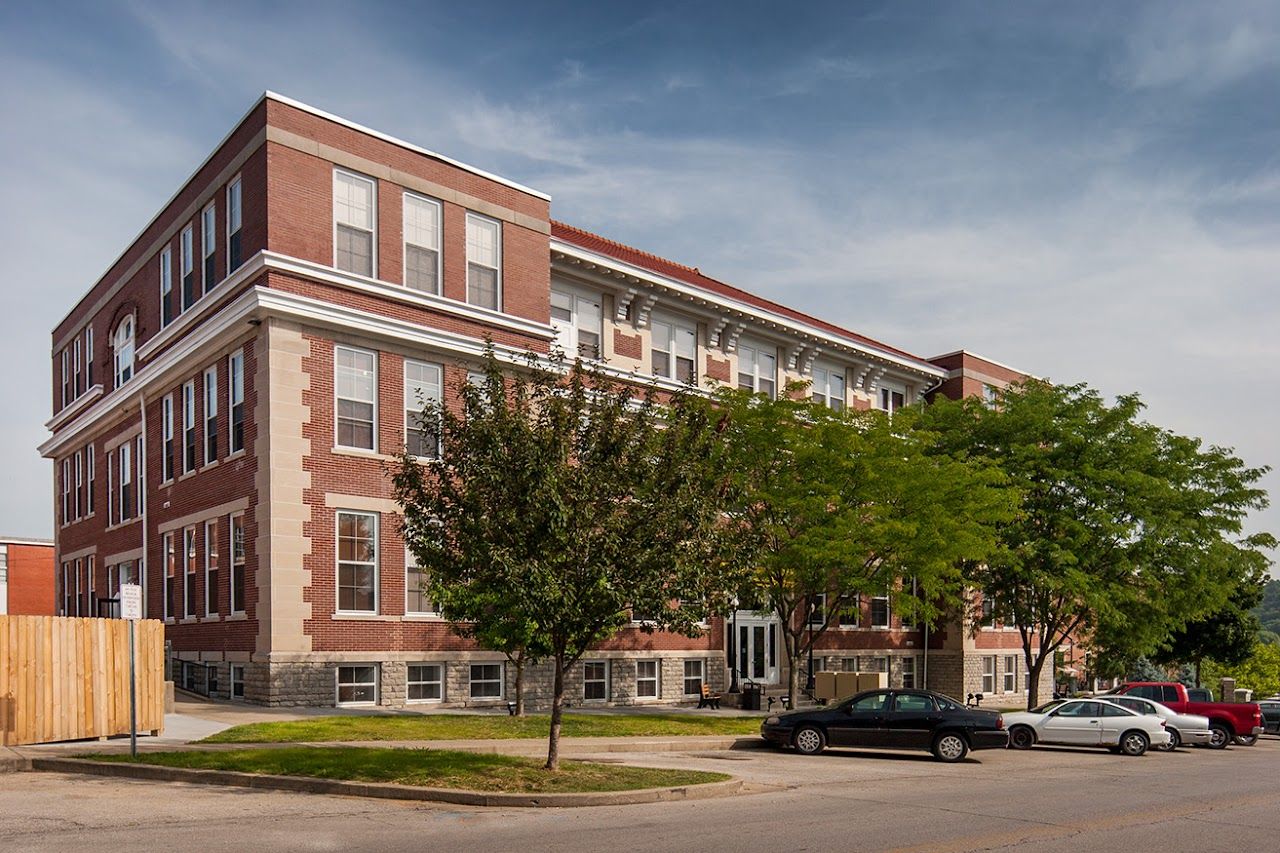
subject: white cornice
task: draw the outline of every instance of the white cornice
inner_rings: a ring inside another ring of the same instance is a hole
[[[104,386],[100,383],[95,385],[69,405],[61,410],[45,424],[46,429],[54,430],[88,407],[94,401],[103,395]]]
[[[779,313],[676,280],[624,262],[610,256],[590,251],[553,237],[550,246],[553,256],[557,253],[600,268],[617,271],[651,286],[673,292],[687,299],[701,301],[812,340],[818,340],[853,352],[864,358],[874,358],[914,374],[940,378],[945,375],[945,371],[922,360],[908,359],[852,339],[838,335]]]

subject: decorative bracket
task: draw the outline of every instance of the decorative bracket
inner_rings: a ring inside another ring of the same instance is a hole
[[[730,331],[728,338],[724,346],[725,353],[732,353],[736,351],[738,341],[742,333],[745,329],[745,325],[741,323],[736,323]]]
[[[635,328],[640,329],[649,328],[650,315],[653,308],[657,301],[657,295],[650,293],[644,295],[639,302],[635,314]]]
[[[632,288],[619,295],[615,298],[615,317],[616,321],[621,322],[626,321],[630,306],[638,294],[636,289]]]
[[[720,346],[723,333],[729,322],[727,318],[721,318],[711,330],[709,334],[709,346],[716,347]]]
[[[814,361],[821,352],[821,347],[808,347],[805,351],[801,361],[800,372],[803,375],[810,375]]]

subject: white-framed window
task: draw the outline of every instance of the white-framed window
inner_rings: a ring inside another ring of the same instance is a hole
[[[134,370],[135,336],[134,320],[131,315],[123,319],[118,326],[113,337],[115,387],[120,387],[132,378]]]
[[[205,574],[205,614],[209,616],[217,615],[220,611],[218,597],[220,578],[219,520],[215,518],[206,521],[204,526]]]
[[[979,620],[981,627],[988,628],[992,628],[996,627],[995,607],[994,597],[984,593],[980,605],[980,615]]]
[[[606,659],[602,661],[583,661],[583,701],[607,701],[609,697],[609,663]]]
[[[218,407],[218,382],[216,366],[211,366],[203,372],[203,393],[205,446],[204,461],[206,465],[218,460],[218,425],[217,421]]]
[[[90,325],[85,328],[85,361],[86,383],[86,390],[93,387],[94,383],[94,344],[93,327]]]
[[[905,386],[889,382],[881,382],[879,386],[879,408],[890,414],[904,407],[908,401]]]
[[[404,272],[404,284],[408,288],[433,294],[440,294],[442,210],[440,202],[405,191],[403,198]]]
[[[209,292],[216,280],[215,258],[216,252],[216,205],[211,203],[202,210],[202,285],[205,292]]]
[[[872,628],[888,628],[890,625],[890,600],[888,595],[872,597],[870,603],[870,622]]]
[[[336,705],[367,705],[376,704],[378,689],[377,680],[378,668],[376,664],[341,665],[336,668]]]
[[[337,446],[376,451],[377,385],[376,353],[343,346],[335,346],[335,421]]]
[[[163,607],[163,619],[168,620],[173,619],[175,612],[175,594],[176,554],[174,533],[170,531],[162,534],[162,555],[164,566],[162,585]]]
[[[371,178],[337,169],[334,172],[333,194],[334,212],[334,266],[341,270],[369,277],[376,275],[376,182]]]
[[[501,262],[501,222],[468,211],[466,218],[467,276],[467,303],[495,310],[501,310],[502,301]]]
[[[738,360],[738,388],[764,394],[772,400],[776,395],[777,387],[777,351],[775,347],[749,342],[739,343],[737,350]]]
[[[811,385],[811,399],[815,402],[836,411],[841,411],[845,408],[846,396],[846,388],[844,371],[839,368],[820,365],[815,365],[812,370]]]
[[[128,441],[120,445],[118,453],[119,483],[119,521],[124,522],[133,518],[135,513],[132,484],[133,476],[133,467],[131,459],[131,446]]]
[[[1002,679],[1003,692],[1008,693],[1017,692],[1018,655],[1005,655],[1003,660]]]
[[[409,663],[407,667],[407,701],[413,703],[443,702],[444,694],[444,665],[439,663]]]
[[[1000,390],[994,385],[984,383],[982,389],[982,396],[984,404],[990,408],[995,407],[998,402]]]
[[[72,379],[70,367],[70,353],[68,349],[64,348],[61,353],[61,400],[64,407],[70,403],[72,399],[72,393],[71,388]]]
[[[916,660],[915,656],[906,656],[901,659],[902,685],[903,689],[917,689],[916,668]]]
[[[106,455],[107,495],[108,502],[107,507],[106,523],[109,526],[115,522],[115,492],[117,485],[114,473],[114,458],[115,454],[111,451],[107,451]]]
[[[337,516],[337,608],[339,612],[354,613],[377,613],[378,606],[378,516],[373,513],[338,511]]]
[[[820,627],[826,623],[827,596],[825,593],[821,593],[809,596],[808,625],[815,627]]]
[[[197,616],[198,606],[196,580],[198,569],[198,554],[196,546],[196,528],[193,526],[183,529],[183,556],[185,569],[184,576],[184,601],[183,616],[187,618]]]
[[[431,601],[427,588],[428,577],[426,571],[417,565],[417,561],[411,550],[406,547],[405,552],[406,580],[406,597],[405,610],[406,614],[421,615],[436,615],[438,612]]]
[[[77,451],[74,456],[74,472],[75,476],[74,489],[74,517],[77,521],[83,517],[83,488],[84,480],[83,455],[82,451]]]
[[[73,356],[72,360],[73,364],[72,393],[72,398],[78,398],[82,392],[81,382],[82,368],[82,354],[81,350],[82,342],[81,338],[77,336],[72,345]]]
[[[245,666],[242,664],[231,664],[230,669],[230,699],[244,699],[245,695],[244,683],[245,681]]]
[[[860,595],[855,595],[840,611],[837,616],[838,622],[838,627],[856,628],[861,626],[862,618],[861,619],[862,600]]]
[[[183,464],[183,473],[190,473],[196,469],[197,455],[195,397],[195,386],[194,381],[189,381],[182,386]]]
[[[469,668],[469,695],[471,699],[502,699],[504,694],[504,663],[483,663],[471,664]]]
[[[987,695],[994,694],[996,681],[996,656],[982,656],[982,678],[981,680],[982,692]]]
[[[160,465],[160,483],[167,483],[173,479],[173,394],[166,394],[160,402],[160,440],[163,444]]]
[[[181,307],[184,312],[195,302],[197,297],[194,273],[194,234],[192,225],[187,225],[182,231],[180,237],[180,274],[182,297]]]
[[[161,311],[161,327],[163,328],[173,321],[175,315],[173,299],[172,274],[173,267],[171,247],[167,244],[159,253],[159,280]]]
[[[651,338],[652,344],[651,360],[652,372],[656,375],[695,385],[698,378],[696,366],[697,336],[695,326],[681,321],[656,319],[651,322],[652,330]]]
[[[638,660],[636,664],[636,698],[659,698],[661,694],[660,689],[660,664],[658,660]]]
[[[237,351],[228,357],[229,386],[228,390],[230,414],[229,437],[229,451],[232,455],[244,449],[245,398],[244,375],[244,351]]]
[[[146,457],[143,437],[139,435],[135,441],[135,450],[134,454],[136,479],[136,511],[139,515],[146,510]]]
[[[568,358],[600,359],[602,355],[601,345],[603,333],[602,297],[598,294],[557,285],[552,287],[550,298],[550,312],[551,324],[556,331],[558,345]]]
[[[238,269],[242,262],[242,187],[241,178],[237,176],[229,182],[227,189],[227,276]]]
[[[683,688],[685,696],[701,696],[702,686],[704,678],[704,661],[700,659],[690,659],[683,662]]]
[[[86,500],[87,514],[91,516],[95,513],[96,470],[96,458],[95,445],[89,444],[86,449],[86,479],[87,483]]]
[[[86,583],[86,604],[85,615],[92,617],[98,617],[96,597],[96,585],[95,581],[96,567],[96,557],[90,554],[85,561]]]
[[[72,482],[71,457],[69,456],[62,461],[61,492],[62,496],[61,505],[61,521],[64,525],[69,523],[72,519],[72,509],[71,500]]]
[[[246,553],[244,513],[235,513],[230,516],[231,573],[230,578],[230,611],[235,614],[245,613],[245,577]]]
[[[405,444],[409,454],[424,458],[434,458],[439,456],[440,444],[438,423],[434,420],[429,423],[422,419],[424,403],[439,404],[442,399],[442,388],[443,368],[439,365],[405,359],[404,366]]]

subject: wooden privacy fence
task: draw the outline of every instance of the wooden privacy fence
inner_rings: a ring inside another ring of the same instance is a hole
[[[117,619],[27,616],[0,616],[0,744],[11,746],[128,734],[130,725],[128,621]],[[163,624],[155,619],[136,622],[137,731],[158,733],[163,728],[164,698]]]

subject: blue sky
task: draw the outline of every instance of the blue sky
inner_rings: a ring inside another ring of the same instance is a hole
[[[964,347],[1059,381],[1085,381],[1109,394],[1139,390],[1155,423],[1237,449],[1253,466],[1279,463],[1280,237],[1280,6],[1274,3],[736,3],[718,4],[274,4],[7,4],[0,12],[0,173],[7,244],[0,271],[11,304],[0,340],[7,370],[0,456],[11,486],[0,495],[4,534],[50,535],[52,466],[34,452],[49,414],[49,330],[265,88],[277,91],[549,192],[554,216],[659,253],[926,356]],[[1271,510],[1255,524],[1280,532],[1280,511]]]

